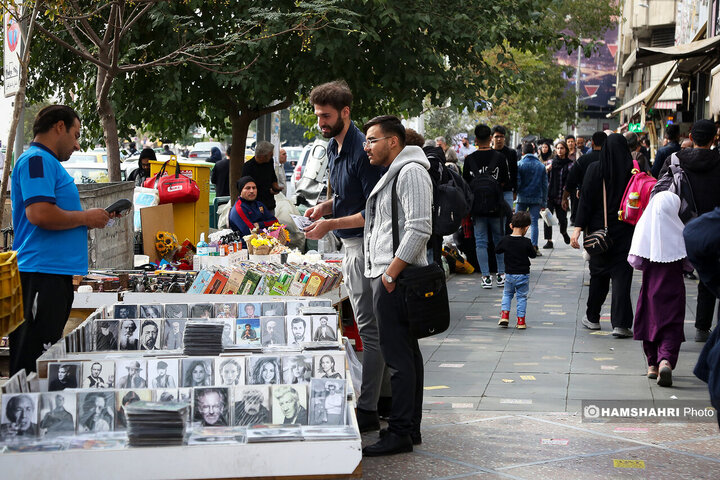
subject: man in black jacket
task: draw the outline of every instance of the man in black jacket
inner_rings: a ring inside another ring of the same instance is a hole
[[[653,165],[650,173],[656,178],[660,178],[661,174],[661,169],[666,161],[672,154],[681,150],[681,146],[679,144],[679,137],[680,133],[679,126],[673,124],[668,126],[665,133],[665,137],[668,141],[668,143],[657,151]]]
[[[589,165],[600,159],[600,152],[608,136],[603,131],[598,131],[593,134],[592,139],[592,150],[588,153],[583,155],[575,162],[568,175],[562,198],[562,208],[567,211],[569,207],[569,199],[571,195],[576,195],[576,198],[579,198],[579,190],[582,185],[585,173]]]
[[[711,120],[699,120],[692,126],[690,138],[693,142],[694,148],[681,150],[676,153],[679,160],[679,165],[685,173],[690,184],[698,215],[702,215],[720,206],[720,153],[715,149],[710,150],[716,138],[716,126]],[[702,281],[698,283],[697,305],[695,326],[696,330],[695,342],[704,342],[709,338],[716,301],[715,297]],[[667,170],[671,161],[671,156],[669,156],[659,173],[659,177],[663,176]]]

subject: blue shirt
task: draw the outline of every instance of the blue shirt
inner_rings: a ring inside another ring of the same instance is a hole
[[[88,270],[87,228],[83,226],[65,230],[46,230],[29,222],[24,208],[38,202],[47,202],[55,204],[62,210],[71,211],[82,211],[78,190],[73,179],[63,167],[52,151],[40,143],[32,142],[28,150],[21,155],[13,169],[11,193],[14,231],[13,249],[17,251],[19,271],[26,272],[71,275],[85,275]]]
[[[381,168],[371,165],[362,145],[365,140],[364,134],[351,122],[344,139],[342,149],[338,155],[338,143],[333,137],[329,143],[327,149],[330,168],[330,184],[334,193],[333,204],[333,218],[339,218],[349,216],[364,211],[367,199],[383,172]],[[334,231],[339,238],[351,238],[362,237],[364,229],[360,228],[341,229]]]
[[[658,149],[655,158],[654,162],[651,169],[651,174],[656,178],[658,178],[663,165],[666,159],[671,155],[681,150],[680,146],[677,142],[671,141],[665,146]]]

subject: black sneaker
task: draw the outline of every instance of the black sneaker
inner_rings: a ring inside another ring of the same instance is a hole
[[[536,257],[540,257],[543,256],[543,255],[539,249],[539,247],[538,246],[534,246],[535,251],[536,253]]]
[[[696,329],[696,333],[695,336],[694,341],[700,343],[705,343],[708,339],[711,333],[711,331],[710,330],[706,330]]]
[[[564,239],[565,244],[570,244],[570,237],[567,232],[563,232],[565,233],[562,233],[563,241]]]
[[[550,240],[549,239],[543,247],[543,249],[553,249],[553,242]]]
[[[381,437],[379,441],[362,449],[362,455],[368,457],[380,456],[411,452],[413,451],[413,444],[410,435],[399,435],[389,430],[385,435]]]
[[[418,445],[422,444],[422,439],[421,432],[419,431],[415,431],[410,434],[410,435],[412,442],[413,445]],[[382,438],[387,435],[389,431],[388,428],[384,428],[379,431],[379,437]]]

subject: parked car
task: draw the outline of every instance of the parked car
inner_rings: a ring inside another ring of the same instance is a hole
[[[109,183],[109,177],[107,163],[88,162],[76,163],[62,162],[61,164],[74,179],[74,183],[79,184]],[[121,168],[121,180],[124,181],[128,174],[126,171]]]
[[[322,138],[318,138],[312,144],[307,146],[303,149],[303,153],[291,180],[296,197],[296,204],[304,203],[313,206],[325,196],[325,190],[328,171],[328,164],[327,149],[328,141]]]
[[[202,160],[206,161],[210,159],[211,151],[212,147],[218,147],[224,155],[224,148],[220,142],[197,142],[189,152],[188,158],[195,160]]]
[[[92,151],[88,151],[82,152],[78,151],[72,153],[70,159],[63,163],[107,163],[107,154],[104,152]]]

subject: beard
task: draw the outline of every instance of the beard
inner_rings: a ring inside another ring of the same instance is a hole
[[[330,130],[326,133],[322,132],[323,138],[331,138],[336,136],[340,134],[344,127],[344,123],[341,117],[339,115],[336,124],[330,126]]]

